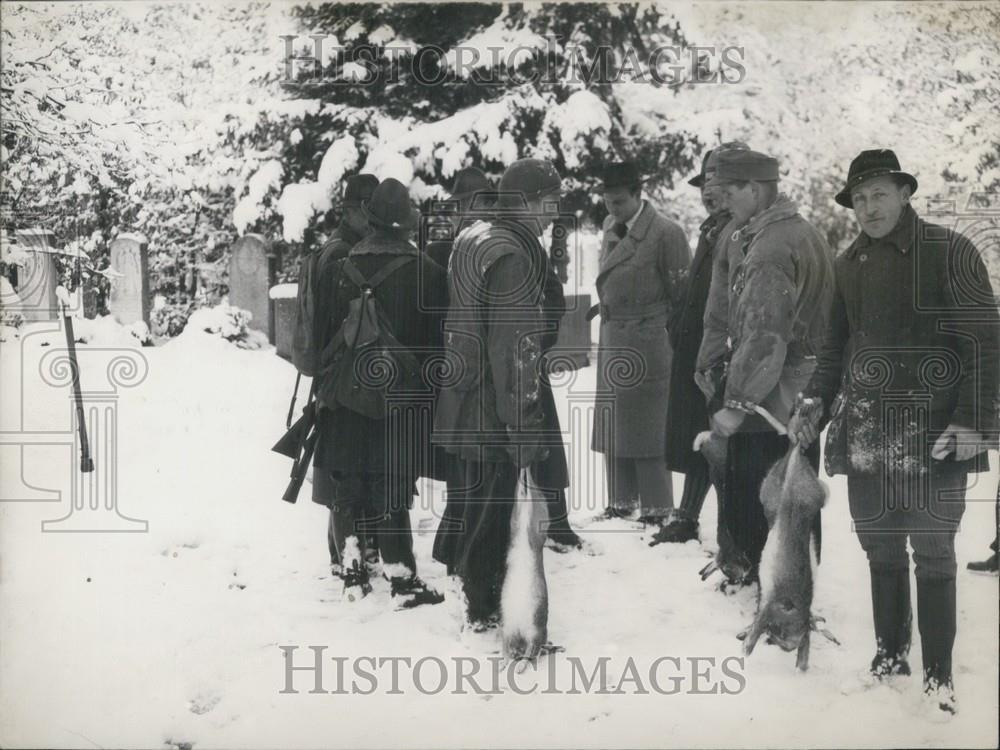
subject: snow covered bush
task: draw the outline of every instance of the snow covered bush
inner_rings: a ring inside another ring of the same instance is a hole
[[[183,331],[185,335],[202,333],[220,337],[243,349],[259,349],[267,345],[267,336],[248,327],[252,314],[248,311],[230,305],[226,299],[219,304],[210,308],[203,308],[193,311],[188,318]]]

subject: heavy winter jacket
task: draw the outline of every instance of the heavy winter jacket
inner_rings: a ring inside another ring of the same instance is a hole
[[[552,398],[543,377],[543,351],[559,329],[557,315],[546,312],[545,290],[550,273],[545,252],[530,230],[512,219],[478,223],[458,235],[451,257],[448,278],[450,302],[445,325],[445,352],[448,374],[439,394],[435,419],[434,441],[465,460],[510,462],[526,465],[547,459],[552,450],[562,450],[562,440]]]
[[[809,382],[822,341],[833,293],[833,275],[831,253],[820,233],[798,214],[797,204],[780,194],[774,203],[732,234],[727,244],[729,287],[727,303],[729,345],[731,353],[726,372],[724,402],[727,406],[747,409],[759,404],[784,424],[790,417],[796,395]],[[771,430],[770,425],[758,416],[750,416],[740,429],[744,431]],[[719,310],[706,311],[705,321],[718,320]]]
[[[601,317],[592,444],[593,450],[619,457],[663,457],[666,443],[666,420],[671,353],[667,322],[673,308],[679,301],[682,278],[691,258],[687,240],[682,229],[645,202],[632,226],[621,240],[614,229],[615,221],[610,215],[605,221],[596,286],[600,302],[599,309]]]
[[[694,258],[686,274],[680,303],[669,326],[671,343],[673,348],[666,425],[666,456],[668,468],[684,472],[689,470],[693,454],[692,446],[695,435],[708,428],[709,415],[704,397],[694,380],[696,361],[703,335],[703,321],[712,277],[715,248],[730,217],[726,211],[707,218],[700,227],[699,239]]]
[[[371,419],[336,404],[323,406],[319,413],[320,434],[316,465],[336,473],[381,472],[415,476],[426,475],[431,448],[430,437],[434,403],[433,378],[428,372],[428,360],[441,357],[443,316],[448,304],[445,272],[408,242],[377,231],[350,249],[350,260],[365,278],[370,278],[383,266],[401,256],[412,256],[414,260],[389,276],[375,291],[379,307],[396,339],[414,354],[423,366],[429,383],[427,398],[414,398],[412,404],[391,411],[387,419]],[[345,320],[350,302],[362,293],[342,270],[344,259],[333,265],[329,303],[331,314],[328,327],[331,338]]]
[[[868,474],[885,472],[925,474],[936,437],[951,423],[994,435],[997,428],[997,390],[1000,379],[998,341],[1000,318],[987,271],[976,245],[961,234],[920,219],[912,208],[907,206],[894,231],[877,241],[863,233],[835,260],[836,290],[830,319],[816,369],[805,394],[820,397],[832,422],[827,436],[826,457],[828,473]],[[969,471],[988,470],[984,460],[970,460]]]

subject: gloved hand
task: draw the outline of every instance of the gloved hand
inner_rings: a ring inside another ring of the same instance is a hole
[[[953,423],[948,426],[935,442],[932,451],[932,457],[937,460],[944,460],[950,453],[954,453],[956,461],[967,461],[979,453],[985,451],[988,447],[982,435],[978,431]]]
[[[823,414],[823,405],[821,399],[815,397],[804,398],[802,393],[799,393],[796,399],[795,407],[787,428],[789,437],[792,442],[799,445],[803,448],[808,448],[818,437],[820,433],[820,424]]]

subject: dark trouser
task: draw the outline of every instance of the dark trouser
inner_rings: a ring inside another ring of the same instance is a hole
[[[746,432],[733,434],[728,441],[725,488],[719,509],[721,530],[725,531],[735,552],[744,556],[749,563],[751,576],[756,574],[768,533],[768,526],[760,500],[760,489],[764,478],[772,466],[787,453],[790,444],[788,438],[773,432]],[[818,472],[819,460],[819,445],[817,441],[805,452],[810,463]],[[821,544],[821,514],[817,514],[812,530],[818,556]]]
[[[848,477],[848,493],[850,510],[859,542],[866,553],[872,570],[888,570],[909,569],[907,539],[913,549],[916,579],[954,579],[957,568],[953,541],[966,506],[964,497],[967,478],[966,464],[932,461],[929,473],[923,477],[885,477],[878,475],[852,475]]]
[[[606,469],[608,474],[609,506],[613,509],[627,512],[638,506],[643,514],[665,514],[673,508],[673,498],[670,474],[663,457],[638,458],[612,457],[605,453]]]
[[[930,472],[924,475],[896,476],[848,476],[848,493],[850,510],[859,542],[868,556],[873,592],[873,615],[878,653],[891,650],[893,631],[905,634],[895,640],[905,641],[909,630],[909,563],[907,539],[912,547],[917,583],[917,612],[925,683],[931,686],[950,685],[952,681],[952,651],[957,629],[955,579],[957,570],[954,541],[965,506],[967,465],[930,460]],[[886,607],[877,590],[894,578],[898,581],[890,593],[899,605]]]
[[[467,601],[467,615],[471,621],[484,621],[498,613],[510,533],[510,520],[516,493],[519,470],[515,464],[507,462],[477,462],[455,458],[449,485],[448,505],[435,539],[434,558],[446,564],[450,573],[460,576]]]
[[[696,523],[700,516],[711,483],[708,463],[700,453],[693,453],[690,462],[689,468],[685,476],[683,494],[678,510],[678,515]]]
[[[389,578],[405,578],[416,574],[416,568],[409,514],[414,488],[414,479],[381,473],[360,473],[334,476],[333,483],[335,490],[331,512],[330,527],[332,540],[340,559],[345,565],[351,563],[351,559],[345,559],[345,552],[351,552],[355,542],[363,564],[365,539],[371,534],[375,537],[385,573]]]

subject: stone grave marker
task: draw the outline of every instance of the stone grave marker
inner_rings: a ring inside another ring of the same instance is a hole
[[[248,327],[267,333],[270,342],[274,343],[274,327],[272,306],[268,291],[274,284],[276,273],[276,260],[270,249],[269,244],[263,236],[258,234],[247,234],[237,240],[232,249],[229,267],[229,304],[248,311],[253,315]]]
[[[109,306],[110,312],[119,323],[126,325],[141,321],[149,325],[151,306],[151,298],[149,290],[148,261],[148,244],[146,238],[140,234],[125,233],[118,236],[111,244],[111,267],[116,274],[112,279]]]

